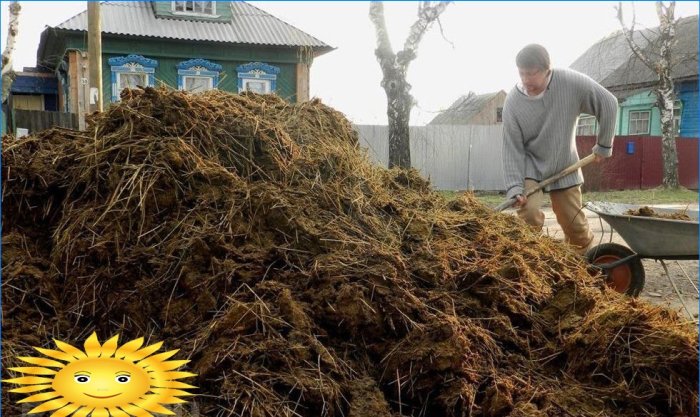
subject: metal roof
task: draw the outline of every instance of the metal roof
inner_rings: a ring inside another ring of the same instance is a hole
[[[658,77],[634,55],[620,30],[596,43],[591,47],[572,64],[570,68],[585,73],[605,87],[614,89],[654,82]],[[675,35],[676,43],[673,49],[673,60],[675,64],[672,70],[672,76],[676,79],[698,78],[698,15],[685,18],[679,19]],[[659,50],[656,44],[659,34],[658,27],[634,32],[633,39],[642,49],[646,55],[653,56],[659,54],[650,52]]]
[[[303,46],[328,50],[333,49],[329,45],[266,12],[247,3],[238,1],[227,3],[223,2],[216,4],[231,7],[232,13],[232,21],[207,21],[157,17],[151,2],[137,1],[125,1],[121,2],[101,2],[101,18],[102,32],[108,34],[203,41],[294,47]],[[83,31],[87,31],[87,10],[54,27],[57,29]]]

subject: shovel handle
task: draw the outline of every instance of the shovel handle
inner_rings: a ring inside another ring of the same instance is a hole
[[[592,153],[591,154],[568,167],[553,176],[541,181],[536,187],[526,190],[525,195],[527,197],[544,188],[550,184],[562,178],[587,165],[595,160],[596,155]],[[516,198],[513,197],[498,205],[494,210],[499,212],[512,206],[516,202]]]

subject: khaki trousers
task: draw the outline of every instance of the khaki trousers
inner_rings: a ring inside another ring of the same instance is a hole
[[[582,208],[582,198],[580,186],[576,186],[567,189],[550,191],[550,197],[553,211],[564,233],[565,241],[573,246],[574,250],[583,255],[593,242],[593,236]],[[540,232],[544,224],[545,216],[541,209],[544,202],[544,194],[541,190],[529,196],[526,205],[517,210],[518,216]],[[536,187],[538,182],[525,178],[525,190]]]

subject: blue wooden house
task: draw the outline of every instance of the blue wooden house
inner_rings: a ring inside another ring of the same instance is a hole
[[[118,100],[124,88],[140,86],[165,86],[194,93],[214,89],[234,92],[251,91],[276,94],[291,102],[309,100],[310,68],[315,58],[335,49],[311,35],[250,4],[240,1],[101,1],[102,57],[102,97],[105,108]],[[57,111],[84,115],[89,109],[87,38],[87,10],[56,26],[46,28],[41,35],[37,53],[37,65],[53,77]]]
[[[618,31],[595,44],[573,63],[570,67],[588,75],[610,90],[618,98],[620,108],[616,135],[626,135],[661,136],[660,114],[652,88],[658,77],[634,55],[622,33]],[[679,19],[676,29],[676,44],[673,50],[674,65],[672,70],[677,98],[673,117],[678,137],[697,138],[699,134],[698,117],[698,15]],[[655,41],[658,37],[658,27],[634,32],[634,39],[638,45],[643,46],[643,53],[650,55]],[[594,135],[597,128],[595,119],[591,116],[581,116],[576,134],[583,135]]]

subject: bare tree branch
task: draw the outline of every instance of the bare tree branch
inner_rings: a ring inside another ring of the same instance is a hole
[[[633,16],[632,24],[629,29],[625,24],[623,17],[622,3],[619,1],[617,8],[617,17],[621,25],[623,34],[630,48],[635,55],[649,68],[653,69],[653,65],[650,60],[646,57],[642,51],[642,48],[635,42],[633,38],[635,22],[636,18]]]
[[[438,18],[437,20],[438,26],[440,30],[441,35],[443,39],[444,40],[451,45],[454,50],[455,46],[453,42],[448,39],[445,35],[442,24],[441,20]]]
[[[375,53],[378,58],[382,57],[386,57],[385,61],[390,59],[394,60],[394,55],[387,29],[385,20],[383,3],[378,1],[372,1],[370,4],[370,19],[374,25],[377,41],[377,48]],[[383,67],[390,62],[380,62]]]
[[[399,65],[407,67],[416,56],[418,47],[425,33],[439,17],[441,13],[445,10],[450,3],[449,1],[441,1],[436,5],[432,6],[430,1],[424,1],[418,11],[418,20],[411,26],[402,51],[398,53],[399,61]]]

